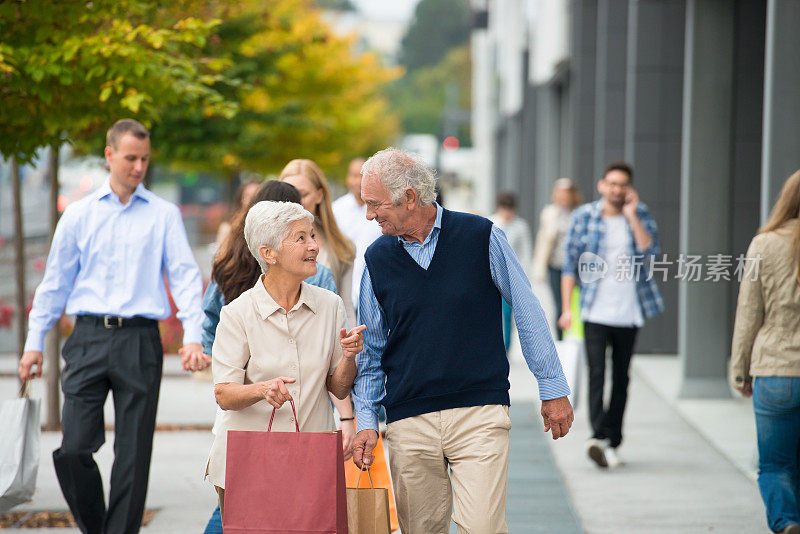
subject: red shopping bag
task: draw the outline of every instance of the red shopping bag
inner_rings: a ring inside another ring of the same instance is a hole
[[[247,431],[228,431],[223,522],[224,533],[249,533],[268,534],[305,533],[348,534],[341,432],[300,433],[295,414],[296,432],[270,432],[275,410],[273,409],[267,432]],[[294,402],[290,401],[294,413]]]

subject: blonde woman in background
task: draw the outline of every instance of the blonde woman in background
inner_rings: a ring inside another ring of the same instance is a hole
[[[559,318],[562,308],[561,285],[561,271],[564,259],[563,241],[568,228],[572,211],[582,203],[582,195],[571,178],[560,178],[554,182],[552,197],[553,202],[543,208],[540,214],[540,221],[534,247],[533,260],[533,279],[542,282],[547,281],[552,292],[556,312],[554,317]],[[562,338],[562,330],[556,325],[557,340]]]
[[[316,163],[307,159],[294,159],[287,164],[280,174],[279,179],[292,185],[300,192],[302,206],[315,216],[314,227],[320,249],[317,261],[332,271],[339,295],[344,299],[349,326],[355,325],[355,315],[351,299],[352,283],[352,268],[355,255],[355,246],[343,233],[337,225],[332,209],[330,189],[322,171]]]
[[[787,534],[800,534],[800,221],[800,171],[796,171],[786,182],[766,224],[752,240],[748,249],[738,297],[730,365],[730,379],[733,387],[746,397],[752,396],[756,422],[759,462],[758,484],[765,505],[768,525],[772,531]]]

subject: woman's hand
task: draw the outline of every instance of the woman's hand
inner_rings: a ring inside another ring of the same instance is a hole
[[[744,397],[748,398],[752,397],[753,391],[753,384],[752,379],[749,379],[743,382],[741,386],[736,386],[737,391]]]
[[[340,429],[342,432],[342,436],[344,459],[346,461],[352,457],[353,443],[355,436],[355,420],[340,421]]]
[[[361,325],[354,328],[348,332],[343,327],[340,331],[340,341],[343,351],[345,357],[354,358],[363,348],[363,336],[362,332],[367,329],[365,325]]]
[[[257,388],[259,395],[264,397],[274,408],[280,408],[284,403],[292,398],[288,390],[285,385],[287,383],[294,383],[297,379],[290,377],[281,376],[267,381],[254,384]]]

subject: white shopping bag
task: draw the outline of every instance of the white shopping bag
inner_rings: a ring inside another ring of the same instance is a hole
[[[19,504],[30,501],[34,493],[39,463],[40,435],[40,399],[32,399],[27,397],[27,381],[20,398],[0,402],[0,426],[3,436],[0,440],[0,512],[6,511]]]
[[[571,392],[569,399],[574,409],[577,408],[583,367],[585,358],[585,346],[582,339],[569,338],[564,340],[555,342],[558,355]]]

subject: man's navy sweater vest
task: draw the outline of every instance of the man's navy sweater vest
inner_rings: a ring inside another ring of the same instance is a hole
[[[386,409],[388,422],[444,409],[509,403],[508,363],[502,338],[501,296],[492,279],[489,262],[489,246],[492,223],[482,217],[444,210],[435,253],[427,271],[418,265],[395,236],[382,236],[369,247],[365,256],[375,296],[382,309],[389,334],[380,364],[386,376],[386,394],[382,403]]]

